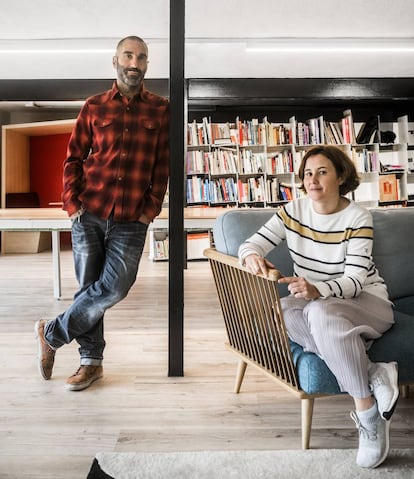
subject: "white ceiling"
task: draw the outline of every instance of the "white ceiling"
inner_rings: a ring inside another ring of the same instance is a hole
[[[331,38],[384,38],[388,41],[397,38],[414,40],[414,0],[186,0],[186,60],[185,73],[188,78],[247,77],[276,77],[280,78],[301,77],[414,77],[414,52],[406,53],[315,53],[247,52],[245,47],[260,42],[268,43],[275,39],[323,38],[325,44],[332,42]],[[1,0],[0,33],[0,79],[83,78],[112,78],[114,74],[111,63],[112,52],[118,40],[124,36],[134,34],[141,36],[148,41],[150,50],[149,78],[167,78],[169,73],[169,0]],[[95,48],[105,49],[99,53],[87,53],[80,50]],[[60,51],[45,53],[46,48]],[[77,52],[61,52],[70,49]]]

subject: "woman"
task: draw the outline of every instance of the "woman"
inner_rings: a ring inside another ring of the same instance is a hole
[[[350,158],[337,146],[319,146],[308,150],[299,167],[299,177],[306,196],[286,204],[255,234],[240,246],[239,256],[242,263],[253,274],[267,274],[268,268],[274,266],[264,257],[285,239],[294,264],[294,276],[281,278],[279,282],[288,284],[289,296],[280,300],[289,337],[305,349],[322,357],[335,376],[342,391],[347,392],[353,397],[356,411],[350,414],[359,430],[359,448],[356,463],[362,467],[375,468],[386,459],[389,448],[389,422],[398,398],[397,363],[370,363],[366,352],[373,340],[379,338],[394,323],[392,304],[388,297],[387,289],[372,260],[373,228],[372,216],[369,211],[344,196],[359,186],[358,174]]]

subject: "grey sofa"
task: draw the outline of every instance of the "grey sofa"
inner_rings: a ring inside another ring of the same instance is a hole
[[[410,383],[414,385],[414,208],[373,209],[374,231],[374,239],[373,258],[388,287],[390,297],[394,304],[395,325],[373,344],[368,353],[372,361],[377,362],[397,361],[399,368],[399,380],[404,396],[408,395]],[[234,209],[226,212],[217,219],[213,229],[215,248],[218,252],[237,257],[239,245],[252,234],[260,228],[275,211],[274,209]],[[312,353],[307,353],[298,345],[291,341],[290,346],[300,388],[306,393],[315,395],[340,393],[336,379],[321,359]],[[286,245],[282,244],[267,257],[283,275],[292,275],[292,263]],[[282,286],[280,290],[281,297],[288,292]]]

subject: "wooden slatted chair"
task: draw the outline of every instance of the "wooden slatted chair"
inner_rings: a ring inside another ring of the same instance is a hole
[[[239,361],[234,392],[239,393],[247,364],[255,367],[302,401],[302,448],[309,449],[314,401],[317,397],[341,394],[337,380],[326,364],[318,355],[305,351],[297,344],[288,339],[280,307],[279,292],[282,297],[289,293],[284,285],[277,285],[278,272],[274,269],[268,278],[251,274],[240,265],[237,256],[239,245],[258,230],[277,210],[265,208],[258,209],[238,208],[225,212],[217,218],[213,230],[215,248],[210,248],[204,252],[210,262],[228,335],[228,348],[239,357]],[[414,208],[372,209],[375,234],[373,252],[373,258],[388,288],[390,298],[394,304],[394,325],[368,349],[368,354],[372,362],[385,362],[396,361],[398,365],[398,377],[402,397],[408,397],[410,385],[414,385],[414,364],[413,357],[414,331],[414,284],[412,280],[412,265],[414,261],[414,249],[407,239],[414,236]],[[287,277],[293,274],[293,265],[285,241],[266,257]]]
[[[271,270],[267,277],[252,274],[239,264],[238,258],[218,252],[211,247],[204,252],[210,263],[215,283],[228,337],[227,348],[239,357],[234,392],[239,393],[247,365],[254,366],[295,396],[301,400],[302,424],[302,449],[309,449],[313,413],[314,399],[326,394],[308,394],[300,389],[281,309],[277,281],[281,274],[276,270]]]

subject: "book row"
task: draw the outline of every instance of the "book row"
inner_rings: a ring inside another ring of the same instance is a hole
[[[275,175],[291,173],[297,173],[303,156],[307,150],[300,150],[294,153],[290,150],[285,149],[277,152],[255,152],[248,149],[238,149],[224,148],[220,147],[212,151],[194,150],[187,151],[186,162],[186,175],[227,175],[231,174],[250,175],[260,174]],[[357,149],[351,148],[350,155],[353,160],[358,172],[365,173],[380,172],[387,166],[381,163],[379,150],[365,148]]]
[[[297,146],[324,144],[368,144],[380,142],[380,121],[378,116],[374,116],[359,125],[358,133],[356,132],[351,110],[344,110],[342,118],[337,121],[326,121],[322,115],[305,121],[298,121],[295,116],[291,116],[288,123],[281,123],[269,122],[266,116],[260,123],[258,119],[241,121],[237,116],[235,122],[213,123],[205,116],[199,124],[196,120],[188,124],[187,141],[188,146],[215,145],[238,145],[242,146],[261,145],[273,146],[280,145],[299,145]]]
[[[187,179],[187,204],[205,203],[210,204],[243,204],[250,203],[277,204],[285,201],[289,201],[301,195],[296,185],[282,183],[279,179],[275,177],[267,179],[261,176],[242,179],[237,179],[233,177],[226,177],[211,179],[193,176]]]
[[[285,150],[271,153],[255,152],[247,149],[239,150],[234,150],[227,148],[220,148],[213,151],[192,150],[187,152],[186,169],[187,175],[202,174],[208,175],[245,174],[255,174],[259,173],[274,174],[279,174],[290,173],[297,171],[299,158],[294,156],[290,150]]]

